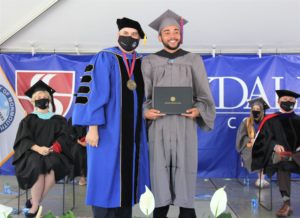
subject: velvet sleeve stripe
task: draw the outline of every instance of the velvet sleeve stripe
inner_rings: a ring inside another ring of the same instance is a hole
[[[85,72],[89,72],[93,70],[94,69],[94,65],[92,64],[90,64],[86,66],[85,71]]]
[[[78,96],[77,98],[76,96],[75,104],[86,104],[88,102],[88,98],[83,96]]]
[[[84,75],[81,79],[81,81],[79,82],[84,83],[90,83],[92,79],[91,75]]]
[[[90,87],[88,86],[80,86],[78,90],[78,93],[83,94],[88,94],[90,91]]]

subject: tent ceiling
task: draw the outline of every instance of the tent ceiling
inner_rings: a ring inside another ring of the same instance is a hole
[[[0,48],[2,52],[31,52],[32,46],[36,52],[70,52],[75,53],[77,46],[80,53],[93,53],[116,44],[117,30],[115,22],[117,18],[124,16],[139,20],[148,36],[147,46],[139,45],[139,52],[152,52],[161,48],[161,44],[157,40],[157,33],[147,26],[153,19],[169,8],[189,20],[184,30],[184,48],[191,51],[209,54],[214,46],[217,52],[228,53],[256,52],[260,46],[263,52],[300,52],[300,0],[150,0],[58,0],[33,0],[0,0]],[[29,19],[38,14],[45,5],[49,5],[49,1],[55,4],[23,28],[20,29]]]

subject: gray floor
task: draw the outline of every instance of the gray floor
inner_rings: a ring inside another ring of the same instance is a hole
[[[228,204],[227,211],[232,213],[233,217],[249,218],[256,217],[267,218],[276,217],[275,213],[277,208],[281,206],[281,200],[276,182],[273,182],[273,211],[268,211],[261,207],[254,209],[251,206],[251,199],[258,198],[258,189],[254,185],[254,181],[250,181],[250,185],[248,186],[241,185],[236,179],[198,179],[197,184],[197,194],[195,197],[195,205],[197,217],[201,218],[203,217],[207,218],[212,216],[210,213],[210,199],[215,190],[220,187],[226,186],[225,190],[226,190],[228,198]],[[56,184],[42,204],[44,214],[51,210],[56,215],[61,215],[63,212],[63,202],[62,198],[63,186],[62,184]],[[77,217],[92,217],[91,209],[85,205],[84,201],[85,197],[85,187],[76,185],[75,187],[76,207],[72,210]],[[300,218],[300,200],[299,196],[300,190],[300,181],[292,182],[292,202],[294,211],[293,218],[298,217]],[[16,208],[18,200],[17,195],[5,195],[0,193],[0,204],[2,204]],[[16,179],[12,176],[0,176],[0,192],[2,192],[3,183],[7,183],[11,186],[11,190],[16,192],[18,191]],[[65,206],[68,211],[72,206],[72,184],[67,184],[66,187]],[[262,198],[266,204],[270,196],[270,189],[268,188],[262,190]],[[167,217],[178,217],[178,208],[172,206]],[[138,205],[136,205],[133,210],[133,217],[144,217],[140,211]],[[25,200],[25,194],[23,190],[21,198],[21,206],[23,207]],[[12,217],[24,217],[21,213],[20,215],[15,215]]]

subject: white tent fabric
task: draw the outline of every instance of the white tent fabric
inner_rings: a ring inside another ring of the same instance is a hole
[[[184,30],[184,48],[193,52],[206,53],[211,53],[214,47],[217,53],[256,53],[260,47],[263,53],[300,53],[300,0],[150,0],[57,0],[0,0],[0,46],[1,52],[44,52],[93,53],[116,44],[116,34],[117,30],[116,19],[124,16],[140,21],[148,37],[147,45],[138,47],[141,52],[152,52],[162,48],[157,39],[157,33],[148,27],[149,23],[168,8],[185,17],[189,21]]]

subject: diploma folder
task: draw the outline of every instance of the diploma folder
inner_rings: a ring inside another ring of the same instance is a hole
[[[153,108],[158,110],[162,113],[167,114],[179,114],[186,113],[186,110],[192,108],[193,102],[193,92],[192,87],[154,87]]]

